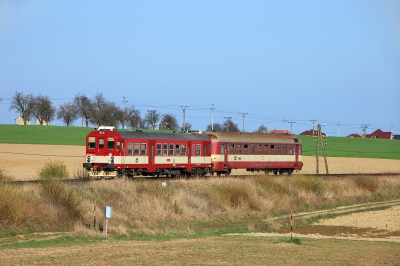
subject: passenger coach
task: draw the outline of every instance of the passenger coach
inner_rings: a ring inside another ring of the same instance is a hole
[[[192,175],[201,176],[208,174],[211,168],[211,143],[207,135],[201,134],[167,133],[144,132],[130,131],[116,131],[114,127],[100,127],[87,135],[86,140],[86,161],[83,165],[89,172],[90,176],[106,177],[125,176],[131,177],[141,175],[145,176],[149,175],[184,176],[188,176]]]
[[[251,133],[221,132],[205,132],[210,138],[212,145],[211,151],[212,171],[218,175],[224,174],[229,175],[232,169],[245,169],[248,171],[263,171],[267,174],[271,172],[275,174],[281,174],[286,173],[290,175],[294,170],[301,170],[303,165],[302,160],[302,145],[300,140],[294,136],[286,135],[272,135]]]

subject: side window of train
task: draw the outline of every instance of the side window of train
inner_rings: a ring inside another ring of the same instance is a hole
[[[220,154],[225,154],[224,144],[220,144]]]
[[[174,144],[169,144],[169,154],[170,156],[174,156]]]
[[[244,154],[248,154],[248,144],[243,144],[244,152]]]
[[[99,149],[103,149],[104,147],[104,140],[105,139],[101,138],[99,140]]]
[[[162,154],[162,150],[161,147],[162,149],[162,144],[161,143],[157,143],[156,146],[157,152],[155,153],[159,156],[163,155]]]
[[[251,154],[255,154],[255,144],[251,144]]]
[[[279,143],[277,146],[277,154],[280,155],[281,153],[281,146]]]
[[[94,150],[95,148],[96,143],[95,142],[95,137],[89,137],[88,140],[88,149],[90,150]]]
[[[268,144],[264,144],[264,154],[268,154]]]
[[[294,155],[295,154],[294,151],[294,145],[290,145],[290,155]]]
[[[284,155],[287,155],[288,153],[288,146],[286,145],[284,145]]]
[[[128,144],[128,155],[133,155],[133,144],[134,143],[130,142]]]
[[[275,154],[275,145],[273,144],[271,144],[270,149],[270,154]]]
[[[146,154],[146,143],[142,143],[141,146],[141,155],[145,156]]]
[[[163,156],[167,156],[168,152],[168,145],[169,144],[165,143],[163,145]]]
[[[199,156],[201,155],[201,144],[196,144],[196,155]]]
[[[175,149],[176,153],[175,151],[175,156],[180,156],[180,144],[176,144]]]
[[[135,143],[135,151],[134,155],[137,156],[139,155],[139,143]]]
[[[123,150],[123,142],[122,145],[121,147],[121,142],[119,141],[117,141],[117,151],[119,151]]]
[[[261,144],[257,144],[257,152],[258,154],[262,154],[262,145]]]
[[[114,150],[115,146],[115,141],[113,137],[109,137],[107,140],[107,149],[110,150]]]
[[[298,154],[301,155],[302,155],[302,145],[299,145],[298,148]]]
[[[237,144],[237,154],[241,154],[242,152],[242,144]]]
[[[236,144],[229,144],[229,154],[234,154],[235,152],[234,153],[235,145]]]
[[[186,144],[182,144],[181,150],[181,154],[182,156],[186,156]]]

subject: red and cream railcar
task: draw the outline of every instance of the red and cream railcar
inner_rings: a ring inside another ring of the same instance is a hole
[[[218,175],[224,174],[229,175],[232,169],[245,169],[248,171],[263,171],[267,174],[271,172],[275,174],[291,173],[296,170],[301,170],[303,165],[302,160],[302,145],[300,139],[293,136],[285,135],[272,135],[251,133],[221,132],[205,132],[210,137],[212,145],[211,151],[212,171]]]
[[[200,134],[166,133],[141,132],[133,131],[117,131],[112,127],[101,127],[96,130],[88,134],[86,138],[86,161],[83,165],[89,172],[90,176],[106,177],[125,176],[132,177],[140,175],[147,176],[147,175],[186,176],[194,175],[201,176],[208,174],[211,168],[211,143],[208,136]]]

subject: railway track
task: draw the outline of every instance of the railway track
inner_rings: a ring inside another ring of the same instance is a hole
[[[341,173],[339,174],[296,174],[289,176],[288,175],[276,176],[277,177],[288,178],[292,178],[295,176],[318,177],[319,178],[347,178],[365,176],[380,177],[395,176],[399,177],[400,173]],[[267,176],[273,177],[275,175],[256,175],[249,173],[250,174],[242,175],[216,176],[194,177],[162,177],[152,176],[129,178],[132,180],[182,180],[199,179],[216,178],[220,179],[235,178],[249,178]],[[87,182],[105,180],[115,180],[111,178],[66,178],[64,179],[56,179],[52,181],[72,183],[77,182]],[[2,183],[5,184],[20,184],[39,183],[48,182],[48,180],[42,180],[38,179],[34,180],[3,180]],[[117,179],[122,179],[120,178],[114,178]]]

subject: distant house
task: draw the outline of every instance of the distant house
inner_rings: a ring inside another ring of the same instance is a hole
[[[357,134],[351,134],[346,137],[355,138],[361,138],[362,136],[356,133]]]
[[[24,125],[24,120],[22,116],[18,116],[15,120],[15,124],[18,125]],[[30,125],[30,120],[28,119],[26,124],[29,125]]]
[[[293,133],[287,130],[271,130],[266,134],[273,135],[283,134],[290,135],[294,135]]]
[[[49,122],[45,120],[44,120],[42,125],[45,125],[49,126],[50,124],[50,122]],[[35,123],[36,125],[40,125],[40,123],[39,119],[36,119]]]
[[[365,138],[371,138],[388,139],[393,139],[394,137],[392,133],[393,132],[385,132],[379,129],[378,129],[373,132],[373,133],[365,135]]]
[[[317,136],[317,132],[319,131],[315,130],[307,130],[299,134],[301,135],[316,136]],[[322,132],[320,133],[324,136],[326,136],[326,134]]]

